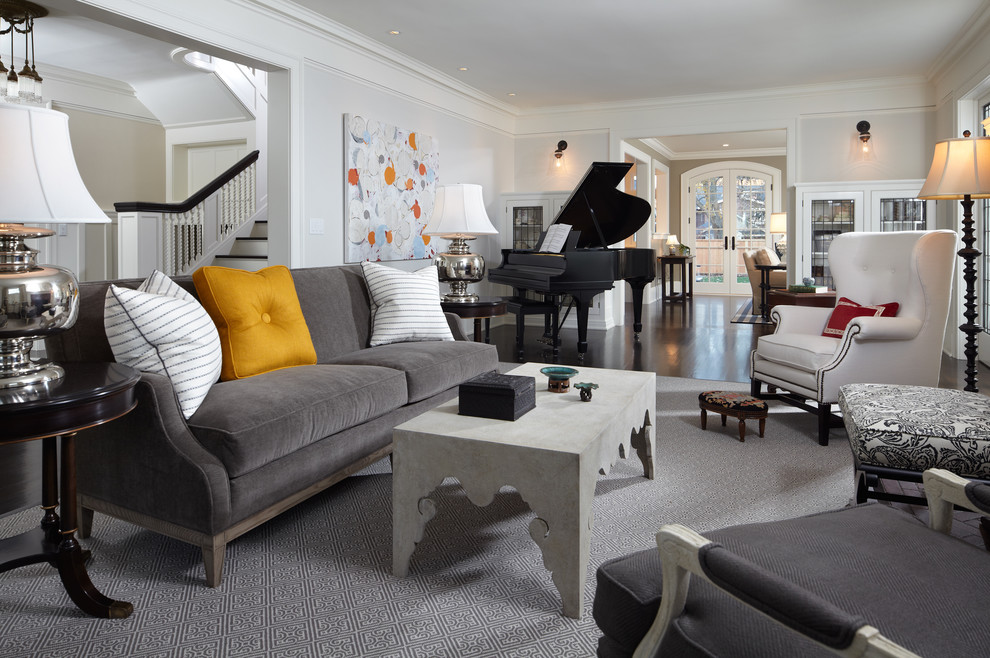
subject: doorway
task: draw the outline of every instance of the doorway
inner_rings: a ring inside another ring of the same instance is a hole
[[[688,209],[687,223],[681,241],[690,247],[694,257],[695,289],[700,293],[741,295],[752,293],[749,279],[742,257],[744,251],[770,246],[770,236],[767,231],[767,221],[771,212],[780,207],[780,173],[778,169],[748,162],[720,162],[695,168],[682,175],[682,208]]]

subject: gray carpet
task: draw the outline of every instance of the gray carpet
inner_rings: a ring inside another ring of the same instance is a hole
[[[744,444],[737,440],[734,420],[724,427],[711,415],[707,432],[700,431],[697,394],[704,389],[745,390],[744,384],[658,377],[657,478],[645,480],[636,458],[621,461],[598,482],[584,618],[579,621],[561,617],[559,598],[527,529],[532,514],[517,494],[506,487],[487,508],[474,508],[454,480],[447,480],[435,496],[439,511],[413,555],[409,578],[391,576],[391,483],[386,459],[235,541],[228,549],[224,583],[214,591],[205,587],[199,549],[97,514],[93,537],[83,543],[95,553],[88,570],[96,586],[111,597],[134,603],[135,614],[123,621],[87,618],[70,603],[51,567],[37,564],[0,574],[0,656],[592,656],[599,636],[591,616],[595,567],[608,558],[654,545],[653,535],[663,522],[681,522],[701,531],[735,523],[785,518],[847,505],[854,493],[851,454],[841,430],[835,430],[829,447],[815,442],[815,417],[772,402],[765,438],[755,436],[755,421]],[[0,519],[0,537],[34,527],[40,514],[34,510]]]

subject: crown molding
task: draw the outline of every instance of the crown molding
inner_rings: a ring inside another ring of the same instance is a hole
[[[652,149],[657,153],[668,160],[672,160],[676,159],[677,154],[656,138],[651,137],[649,138],[641,138],[641,142],[648,147]]]
[[[959,37],[954,39],[950,43],[939,55],[928,70],[926,78],[930,81],[938,80],[962,58],[977,43],[983,40],[990,29],[990,5],[986,5],[972,17]]]
[[[47,95],[53,105],[64,108],[112,118],[130,120],[160,126],[160,121],[147,110],[137,97],[136,92],[129,84],[121,81],[39,62],[45,85],[49,85],[46,91],[51,89],[51,85],[62,86],[83,90],[77,97],[71,100],[65,97],[51,96],[49,91]],[[98,106],[84,101],[94,93],[103,99]],[[145,112],[134,112],[127,109],[136,107],[141,108]],[[120,102],[106,102],[108,96],[116,99]]]
[[[735,149],[726,149],[707,151],[679,152],[670,157],[671,160],[721,160],[745,157],[765,157],[786,156],[786,147],[773,147],[771,148]]]
[[[839,82],[748,90],[740,92],[724,92],[627,101],[550,107],[519,111],[520,117],[600,112],[652,111],[688,106],[724,105],[749,102],[757,102],[814,97],[833,94],[926,86],[929,82],[925,76],[911,75],[882,78],[872,78]]]

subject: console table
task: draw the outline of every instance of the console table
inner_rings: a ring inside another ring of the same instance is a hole
[[[89,615],[106,618],[126,618],[133,612],[131,603],[110,599],[99,592],[90,580],[84,563],[86,556],[75,537],[77,525],[75,462],[75,436],[78,431],[113,420],[131,411],[136,404],[134,387],[141,377],[137,370],[115,363],[62,363],[65,373],[62,379],[40,386],[0,389],[0,446],[38,439],[42,439],[42,520],[38,529],[0,540],[0,572],[35,563],[47,562],[57,569],[64,587],[72,601]],[[61,448],[61,471],[59,467],[58,448]]]
[[[693,298],[693,266],[694,256],[678,255],[661,255],[657,257],[660,273],[660,278],[662,301],[686,301]],[[674,267],[679,267],[681,279],[681,293],[674,293]],[[670,293],[667,292],[667,281],[670,281]]]

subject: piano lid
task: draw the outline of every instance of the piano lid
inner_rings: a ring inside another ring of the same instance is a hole
[[[635,233],[650,217],[652,210],[649,202],[616,189],[631,167],[632,163],[593,162],[581,181],[571,194],[552,222],[570,224],[575,231],[581,231],[576,248],[604,248],[624,240]]]

